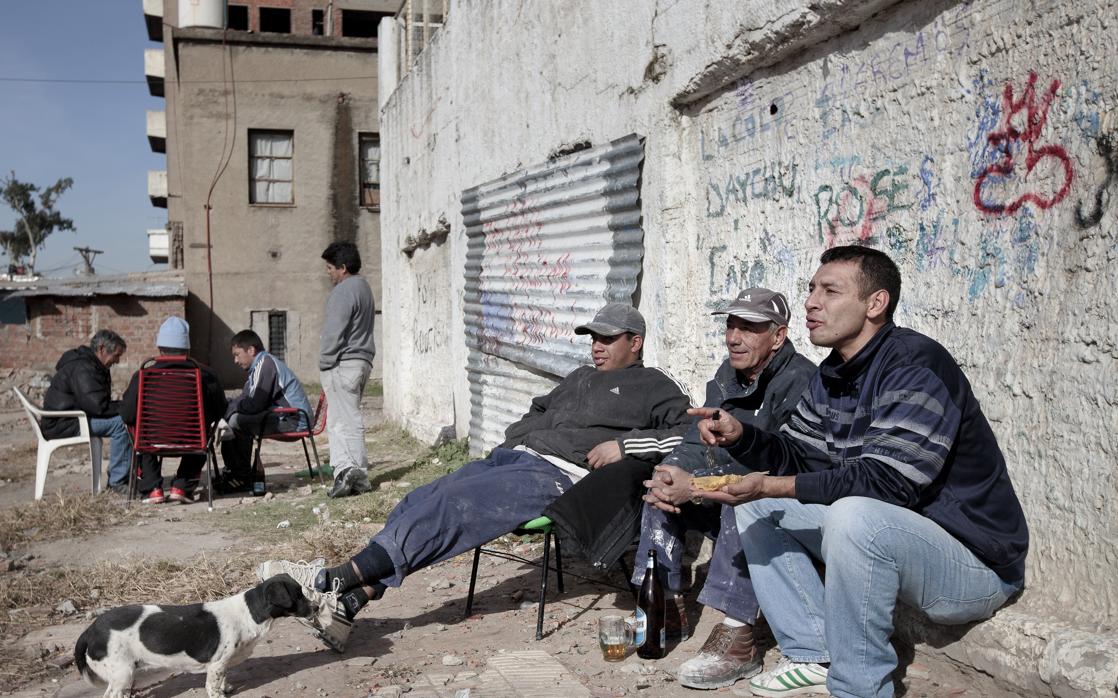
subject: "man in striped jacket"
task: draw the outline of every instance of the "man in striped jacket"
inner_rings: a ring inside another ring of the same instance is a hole
[[[1028,540],[1027,525],[998,443],[963,372],[945,348],[924,335],[891,323],[900,293],[900,271],[884,253],[858,245],[827,250],[808,288],[807,327],[812,344],[832,348],[788,423],[777,433],[760,431],[726,416],[715,422],[709,409],[694,410],[704,417],[697,425],[706,442],[726,448],[732,455],[770,464],[770,474],[753,473],[705,497],[737,506],[736,517],[754,588],[785,658],[774,668],[749,682],[754,695],[777,696],[817,693],[849,698],[893,695],[892,673],[898,661],[890,642],[897,600],[921,610],[936,623],[959,624],[987,618],[1023,587]],[[814,559],[826,564],[825,584],[814,569]]]
[[[687,413],[691,400],[675,380],[659,369],[644,367],[641,359],[646,323],[638,311],[628,304],[612,303],[605,306],[590,323],[576,327],[576,334],[590,334],[592,366],[576,368],[548,394],[534,399],[528,412],[506,430],[506,440],[487,457],[466,464],[456,471],[409,493],[387,517],[385,525],[358,554],[334,567],[275,560],[263,563],[256,571],[262,579],[281,573],[292,574],[321,609],[315,625],[323,642],[336,651],[343,652],[354,616],[365,604],[380,597],[388,586],[399,587],[406,575],[484,544],[536,517],[591,470],[631,467],[634,458],[646,472],[678,443],[692,419]]]

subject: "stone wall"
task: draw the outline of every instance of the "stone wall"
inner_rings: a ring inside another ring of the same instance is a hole
[[[1118,585],[1115,396],[1118,392],[1118,205],[1117,64],[1108,41],[1118,27],[1118,4],[1061,1],[915,2],[740,3],[734,10],[699,0],[640,3],[529,3],[452,3],[449,19],[381,112],[386,410],[427,438],[448,422],[465,434],[470,412],[462,318],[465,239],[459,198],[464,190],[547,158],[573,143],[602,144],[633,132],[646,137],[642,189],[646,255],[638,301],[650,324],[646,358],[683,378],[697,395],[725,350],[709,308],[754,283],[784,290],[794,302],[792,340],[817,361],[824,355],[807,343],[801,302],[820,253],[829,246],[856,241],[886,250],[900,263],[905,282],[897,322],[930,334],[952,351],[970,378],[1001,443],[1032,529],[1028,590],[1016,605],[973,629],[945,635],[914,628],[909,635],[1025,690],[1063,695],[1112,695],[1118,675]],[[434,228],[441,217],[451,224],[446,244],[404,254],[405,237]],[[429,283],[449,284],[433,312]]]

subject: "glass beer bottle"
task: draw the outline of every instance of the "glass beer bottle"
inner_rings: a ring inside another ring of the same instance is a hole
[[[645,574],[638,599],[637,618],[637,655],[644,659],[658,659],[664,656],[666,648],[666,606],[664,589],[657,573],[655,551],[650,549]]]

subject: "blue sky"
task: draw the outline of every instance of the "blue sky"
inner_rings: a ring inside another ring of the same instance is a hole
[[[46,186],[65,176],[74,178],[74,186],[59,201],[58,209],[75,223],[77,232],[54,232],[40,253],[37,268],[47,276],[69,276],[82,265],[74,246],[86,246],[105,251],[94,262],[98,275],[166,268],[152,264],[148,256],[146,230],[165,227],[166,210],[154,208],[147,197],[147,170],[165,168],[164,154],[152,153],[147,141],[145,109],[164,109],[163,99],[150,96],[144,81],[143,50],[162,46],[147,40],[141,0],[4,0],[0,32],[0,176],[14,170],[18,179]],[[129,80],[124,84],[28,82],[11,82],[3,78],[71,80]],[[0,201],[0,229],[10,229],[15,219],[11,211]],[[0,251],[0,261],[6,269],[7,257]]]

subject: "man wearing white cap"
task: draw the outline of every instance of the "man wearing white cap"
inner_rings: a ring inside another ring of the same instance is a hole
[[[753,627],[759,616],[759,607],[741,548],[732,507],[689,502],[691,475],[741,473],[768,467],[763,463],[736,463],[723,449],[705,446],[696,427],[692,426],[679,446],[657,467],[647,495],[637,559],[643,559],[649,549],[657,549],[662,582],[669,593],[668,632],[678,625],[680,635],[685,635],[681,574],[685,531],[694,529],[716,540],[711,563],[697,602],[725,613],[725,619],[714,627],[699,653],[680,665],[677,676],[683,686],[701,689],[719,689],[761,672],[763,652],[755,644]],[[815,364],[797,352],[786,336],[791,312],[784,294],[765,288],[750,288],[712,315],[725,316],[725,343],[728,355],[707,385],[705,405],[763,429],[776,429],[788,419],[815,372]]]
[[[155,344],[162,360],[155,362],[152,366],[161,368],[182,367],[198,367],[201,371],[203,407],[207,425],[211,426],[223,415],[226,405],[226,400],[218,378],[210,369],[189,358],[190,339],[188,323],[180,317],[170,316],[163,322],[157,335]],[[183,456],[168,492],[164,492],[160,458],[144,453],[139,460],[139,469],[137,486],[143,503],[154,504],[170,501],[185,504],[191,501],[202,469],[205,465],[205,456]],[[125,424],[134,425],[136,420],[139,380],[139,371],[133,375],[122,399],[121,416]]]

